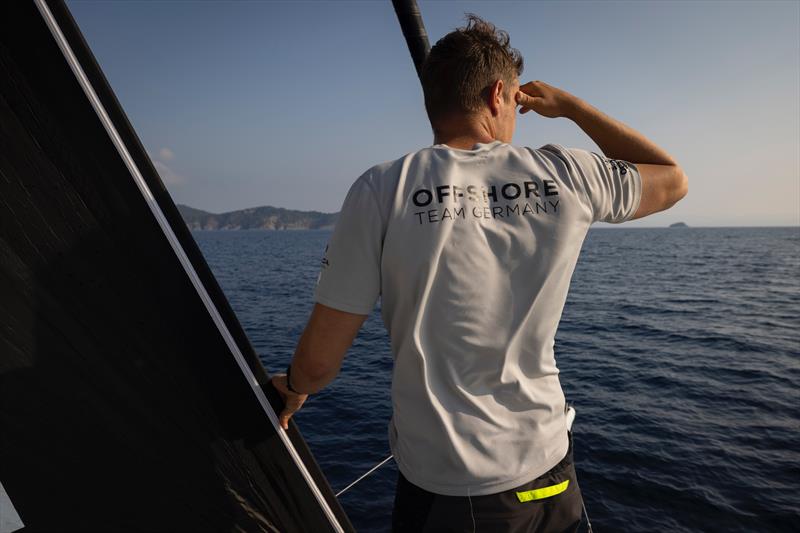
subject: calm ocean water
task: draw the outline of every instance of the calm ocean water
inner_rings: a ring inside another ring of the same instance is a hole
[[[563,388],[578,414],[574,428],[576,467],[589,515],[596,532],[641,531],[800,531],[800,228],[769,228],[591,229],[584,245],[556,339],[556,352]],[[309,314],[321,257],[330,231],[290,232],[199,232],[193,233],[268,371],[284,370]],[[295,418],[334,490],[340,489],[388,455],[387,425],[391,412],[389,389],[392,358],[384,327],[377,309],[366,323],[346,359],[338,380],[310,400]],[[340,498],[359,531],[388,531],[397,470],[391,462]]]

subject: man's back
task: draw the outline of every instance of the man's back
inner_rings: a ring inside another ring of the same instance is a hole
[[[554,337],[582,242],[592,221],[623,222],[667,209],[686,195],[688,179],[674,158],[643,135],[567,92],[537,80],[520,85],[523,62],[504,31],[471,14],[465,27],[450,32],[433,46],[422,68],[420,78],[435,145],[367,170],[351,187],[330,240],[316,292],[316,303],[287,373],[272,380],[287,400],[280,419],[285,426],[309,394],[321,389],[337,375],[345,352],[380,295],[395,358],[390,440],[400,470],[393,514],[394,531],[576,531],[581,518],[581,498],[564,413],[564,402],[553,352]],[[551,145],[535,150],[511,146],[518,107],[545,117],[570,119],[594,141],[605,156]]]
[[[634,165],[551,144],[538,150],[496,142],[477,144],[469,151],[438,144],[372,168],[355,182],[344,204],[315,295],[317,302],[355,313],[369,312],[379,293],[395,360],[392,396],[394,410],[389,439],[400,469],[410,482],[432,492],[456,496],[491,494],[510,489],[549,470],[564,457],[568,447],[564,402],[553,351],[554,338],[578,255],[590,223],[599,220],[621,223],[637,211],[642,182]],[[349,280],[358,280],[358,286],[343,290]],[[373,249],[364,250],[363,242],[376,243]]]

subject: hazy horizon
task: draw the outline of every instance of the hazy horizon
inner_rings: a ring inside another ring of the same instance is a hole
[[[417,77],[390,2],[342,2],[334,3],[106,2],[69,0],[69,7],[176,203],[218,214],[267,204],[295,210],[337,212],[351,183],[369,167],[432,144]],[[680,221],[694,227],[799,226],[800,218],[800,3],[788,2],[596,2],[418,2],[432,43],[462,22],[464,12],[474,12],[510,32],[511,44],[524,54],[526,67],[521,80],[540,79],[570,91],[638,130],[669,151],[681,163],[690,179],[689,195],[671,210],[622,225],[626,227],[661,227]],[[514,144],[537,147],[551,142],[597,151],[597,146],[568,119],[551,120],[529,114],[519,117]]]
[[[232,212],[243,211],[265,207],[276,209],[283,209],[291,211],[312,212],[318,212],[322,214],[335,214],[339,211],[326,211],[306,210],[268,204],[240,208],[227,211],[211,211],[182,203],[176,202],[177,205],[202,211],[212,215],[224,215]],[[670,224],[683,222],[685,221],[678,221],[660,225],[648,225],[642,224],[638,225],[624,224],[611,224],[601,223],[593,224],[590,229],[623,229],[638,228],[645,229],[668,228]],[[749,225],[745,226],[741,225],[729,226],[696,226],[686,223],[689,228],[758,228],[762,227],[775,228],[789,228],[800,227],[800,225]],[[206,230],[192,230],[195,231],[208,231]],[[210,231],[219,231],[217,230],[207,230]],[[247,230],[251,232],[256,230]],[[319,230],[323,232],[328,230]]]

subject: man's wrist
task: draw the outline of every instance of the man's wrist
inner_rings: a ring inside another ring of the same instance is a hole
[[[573,95],[569,95],[563,105],[564,112],[563,116],[577,123],[587,112],[591,106],[581,99]]]

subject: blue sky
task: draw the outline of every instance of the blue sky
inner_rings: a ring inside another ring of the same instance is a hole
[[[265,205],[336,212],[350,184],[368,167],[431,144],[432,138],[423,106],[421,89],[389,1],[337,2],[104,2],[73,0],[67,3],[176,202],[215,212]],[[690,177],[690,194],[673,209],[625,226],[662,226],[678,220],[700,226],[800,225],[800,2],[433,2],[419,1],[431,43],[462,23],[464,12],[474,12],[508,31],[527,62],[522,82],[537,78],[568,90],[646,134],[675,156]],[[553,120],[528,114],[520,117],[513,144],[539,146],[551,142],[597,151],[593,142],[566,118]]]

